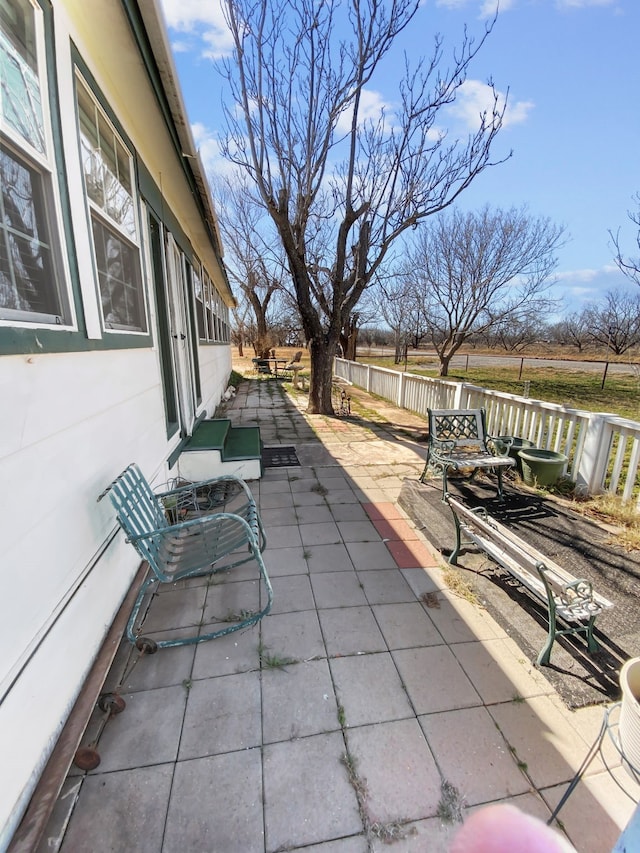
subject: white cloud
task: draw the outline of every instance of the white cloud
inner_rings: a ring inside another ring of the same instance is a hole
[[[570,281],[588,283],[601,276],[614,274],[618,272],[618,268],[613,264],[607,264],[597,269],[587,268],[566,271],[557,273],[555,278],[559,281]]]
[[[450,108],[451,113],[463,121],[468,128],[474,129],[478,127],[480,115],[486,112],[489,119],[494,107],[494,98],[493,91],[489,85],[477,80],[466,80],[459,89],[454,103]],[[527,120],[528,116],[535,104],[530,101],[509,101],[503,122],[503,127],[522,123]],[[497,108],[501,109],[504,104],[505,94],[496,90],[498,98]]]
[[[613,6],[617,5],[618,0],[556,0],[556,5],[560,8],[574,8],[578,9],[583,8],[600,7]]]
[[[236,167],[227,161],[221,154],[219,138],[215,133],[210,131],[203,123],[192,123],[191,128],[196,148],[200,155],[206,174],[212,176],[235,171]]]
[[[168,27],[175,32],[186,34],[202,42],[202,54],[208,58],[216,59],[229,54],[231,47],[231,36],[228,30],[220,2],[216,0],[160,0]],[[174,42],[172,46],[177,52],[189,49],[184,39],[178,42],[178,47]]]
[[[379,119],[384,111],[386,119],[392,114],[389,103],[385,101],[383,97],[379,92],[371,90],[362,89],[359,110],[359,118],[361,124],[368,120],[376,123]],[[345,110],[340,117],[337,127],[338,133],[347,133],[351,128],[352,114],[352,110]]]

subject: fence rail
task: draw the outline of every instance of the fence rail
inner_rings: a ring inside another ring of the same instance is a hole
[[[485,408],[487,413],[487,428],[491,435],[509,435],[530,440],[538,447],[563,453],[568,457],[567,474],[576,484],[576,490],[586,495],[609,493],[628,501],[634,499],[640,511],[640,423],[605,413],[594,413],[487,389],[467,383],[461,383],[407,373],[337,358],[335,362],[335,375],[371,393],[425,417],[429,408]]]

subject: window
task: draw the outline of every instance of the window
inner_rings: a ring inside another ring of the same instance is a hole
[[[140,265],[139,234],[133,178],[133,157],[82,79],[77,76],[77,98],[82,165],[86,195],[88,199],[104,329],[133,332],[147,332],[147,321]]]
[[[15,323],[37,323],[69,326],[72,322],[70,302],[62,264],[58,207],[53,177],[55,173],[48,113],[42,106],[46,101],[43,13],[28,0],[0,0],[0,78],[2,85],[0,104],[0,278],[0,321]]]

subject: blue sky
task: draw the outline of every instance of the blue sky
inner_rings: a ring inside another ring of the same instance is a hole
[[[455,133],[472,126],[487,97],[486,79],[492,78],[497,90],[509,93],[507,120],[494,149],[496,158],[513,150],[511,160],[484,172],[460,198],[460,208],[527,206],[532,214],[546,216],[566,227],[570,240],[559,253],[557,294],[564,298],[566,310],[577,310],[585,302],[617,287],[633,288],[613,264],[609,233],[621,227],[622,244],[634,255],[636,231],[626,214],[635,208],[632,196],[640,190],[640,119],[637,53],[640,34],[640,2],[636,0],[501,0],[497,25],[472,66],[461,97],[442,121]],[[208,172],[224,168],[218,154],[217,135],[222,126],[220,105],[223,83],[212,64],[227,52],[230,46],[217,0],[161,0],[189,119]],[[398,48],[414,58],[430,51],[433,33],[442,33],[446,48],[459,44],[465,22],[471,33],[480,34],[487,15],[493,13],[496,0],[425,0]],[[397,90],[394,76],[375,78],[369,96],[372,109],[382,102],[392,109]]]

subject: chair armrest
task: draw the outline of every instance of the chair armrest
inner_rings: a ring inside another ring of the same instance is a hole
[[[206,480],[187,483],[185,485],[159,492],[154,493],[155,497],[162,499],[174,496],[178,498],[184,494],[194,494],[196,490],[203,489],[226,483],[233,483],[239,486],[242,491],[244,491],[249,501],[254,502],[254,497],[245,481],[234,475],[224,475]]]
[[[222,512],[196,517],[179,523],[133,535],[128,535],[126,541],[131,544],[156,538],[162,538],[195,528],[205,528],[222,523],[226,518],[243,527],[249,541],[257,547],[256,538],[248,522],[240,516],[233,513]]]

